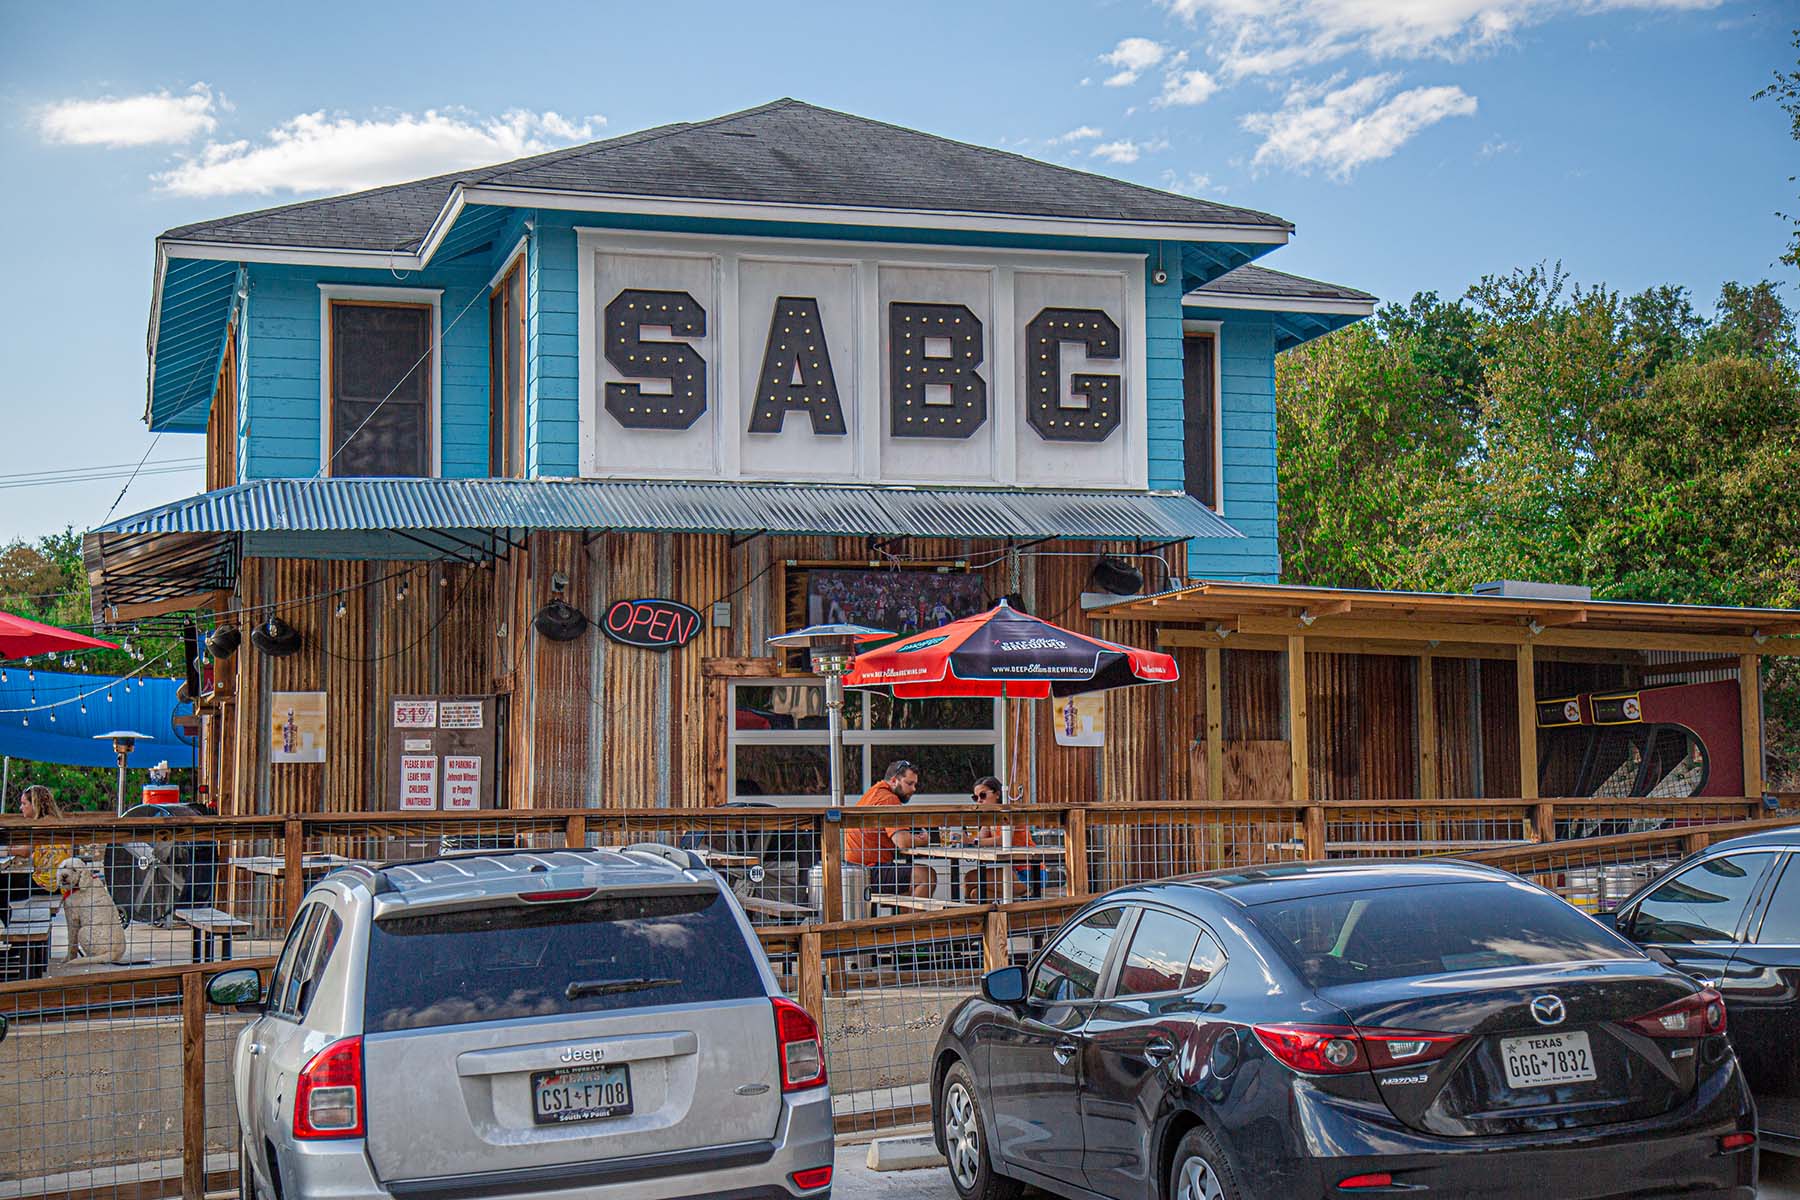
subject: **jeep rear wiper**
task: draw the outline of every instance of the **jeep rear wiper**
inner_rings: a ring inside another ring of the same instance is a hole
[[[652,989],[677,985],[683,981],[672,978],[649,978],[642,977],[612,980],[570,981],[565,990],[566,998],[572,1000],[585,996],[605,995]]]

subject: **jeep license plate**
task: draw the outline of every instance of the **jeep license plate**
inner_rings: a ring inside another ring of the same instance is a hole
[[[588,1067],[532,1074],[533,1118],[536,1124],[557,1124],[628,1116],[633,1110],[629,1068],[625,1065]]]

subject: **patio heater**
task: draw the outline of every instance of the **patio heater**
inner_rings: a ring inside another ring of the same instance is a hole
[[[887,631],[851,624],[820,624],[768,639],[768,644],[775,647],[806,649],[809,653],[809,670],[824,678],[829,739],[829,783],[831,808],[842,808],[844,797],[841,772],[843,750],[843,725],[842,714],[844,699],[843,677],[851,673],[857,642],[868,638],[893,636]]]
[[[133,731],[117,730],[94,735],[95,740],[110,740],[117,759],[118,769],[116,808],[118,815],[122,815],[125,809],[125,787],[127,758],[139,740],[149,740],[151,735]]]

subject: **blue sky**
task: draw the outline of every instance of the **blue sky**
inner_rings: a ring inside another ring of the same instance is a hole
[[[0,215],[10,230],[11,285],[0,293],[0,354],[15,478],[0,488],[0,540],[102,521],[124,479],[26,486],[22,473],[150,462],[117,509],[132,512],[198,490],[199,437],[167,435],[152,449],[142,425],[145,329],[154,235],[179,224],[742,108],[783,95],[1280,214],[1298,225],[1296,240],[1265,263],[1403,299],[1424,288],[1455,295],[1483,273],[1559,258],[1577,280],[1631,290],[1663,282],[1685,285],[1708,308],[1724,280],[1792,279],[1776,265],[1797,153],[1779,110],[1748,98],[1777,69],[1794,65],[1789,32],[1800,9],[1762,0],[1132,0],[1083,6],[1015,3],[574,5],[312,3],[304,6],[56,5],[0,0]]]

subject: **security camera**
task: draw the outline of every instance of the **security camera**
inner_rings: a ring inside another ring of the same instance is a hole
[[[1151,279],[1154,284],[1159,286],[1167,283],[1169,277],[1167,271],[1159,268],[1152,272]]]

